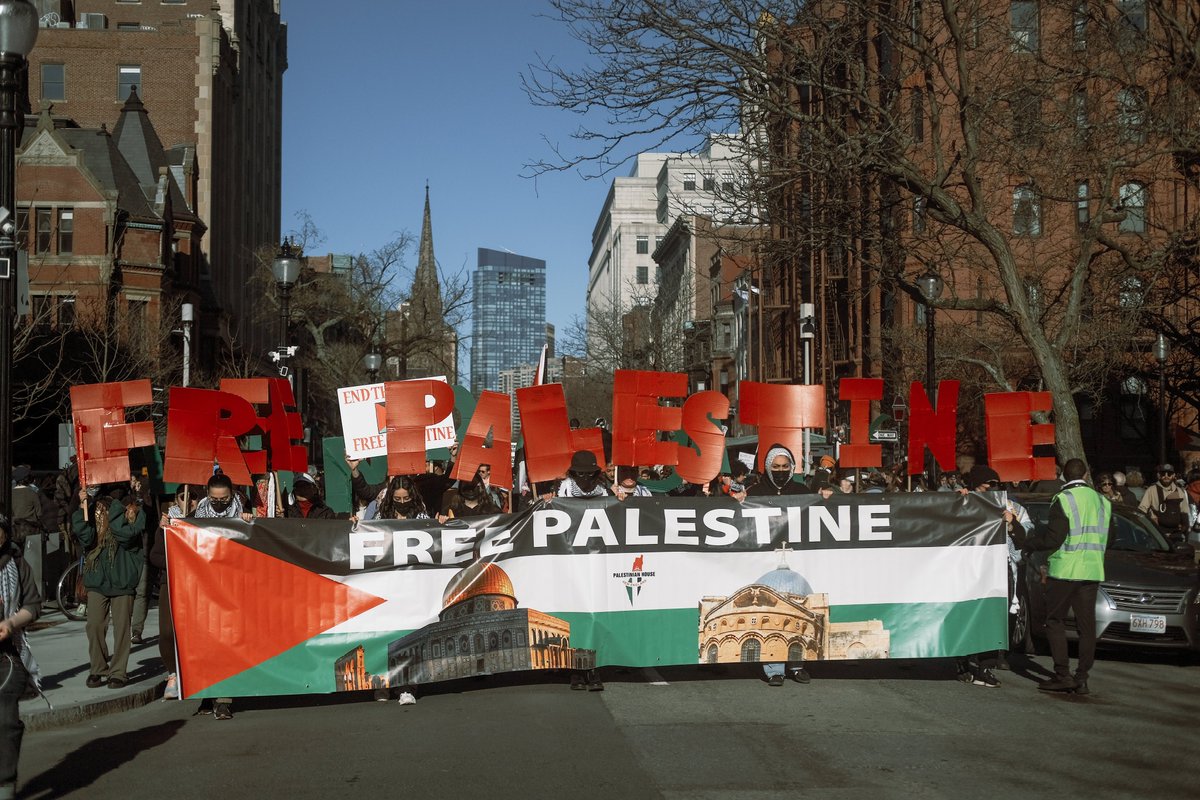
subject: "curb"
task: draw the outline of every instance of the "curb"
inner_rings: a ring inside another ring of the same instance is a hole
[[[91,701],[70,703],[50,709],[45,707],[44,701],[37,701],[41,710],[31,713],[22,713],[21,719],[24,723],[26,732],[35,732],[52,730],[73,725],[102,716],[134,709],[146,705],[161,696],[165,684],[164,680],[159,679],[147,687],[114,697]]]

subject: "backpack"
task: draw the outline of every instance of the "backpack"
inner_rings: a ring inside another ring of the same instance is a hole
[[[1178,499],[1167,499],[1160,483],[1152,487],[1157,493],[1157,504],[1155,510],[1159,527],[1169,531],[1177,531],[1183,529],[1187,518],[1181,507],[1184,500]]]

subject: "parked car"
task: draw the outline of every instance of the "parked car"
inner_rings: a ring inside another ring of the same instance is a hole
[[[1185,542],[1171,543],[1146,516],[1134,508],[1118,505],[1114,507],[1117,528],[1108,541],[1105,557],[1105,578],[1097,595],[1096,612],[1097,641],[1102,645],[1200,650],[1200,569],[1195,562],[1193,546]],[[1038,553],[1023,562],[1024,590],[1027,596],[1028,628],[1034,636],[1044,636],[1045,604],[1038,567],[1045,565],[1047,553]],[[1027,509],[1037,529],[1045,529],[1053,495],[1018,495],[1012,497]],[[1078,638],[1073,616],[1066,623],[1068,638]]]

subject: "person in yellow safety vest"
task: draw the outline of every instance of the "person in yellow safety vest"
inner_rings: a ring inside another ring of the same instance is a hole
[[[1064,485],[1052,501],[1048,516],[1048,528],[1026,537],[1025,551],[1051,551],[1048,563],[1048,581],[1045,589],[1046,631],[1054,663],[1055,677],[1038,685],[1042,691],[1088,694],[1088,675],[1094,661],[1096,638],[1095,606],[1100,582],[1104,580],[1104,553],[1115,523],[1111,502],[1087,484],[1088,467],[1081,459],[1070,459],[1063,467]],[[1079,638],[1077,670],[1073,676],[1070,671],[1065,626],[1068,611],[1073,611]]]

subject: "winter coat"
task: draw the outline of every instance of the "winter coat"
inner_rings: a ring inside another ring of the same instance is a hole
[[[112,537],[115,541],[115,546],[91,559],[92,551],[96,544],[97,536],[94,519],[84,521],[82,509],[76,509],[72,516],[72,531],[85,551],[84,587],[108,597],[135,595],[145,558],[143,547],[143,533],[146,524],[145,511],[139,508],[137,516],[132,523],[125,518],[125,506],[118,500],[113,500],[108,511]],[[90,569],[86,566],[90,559],[92,564]]]

